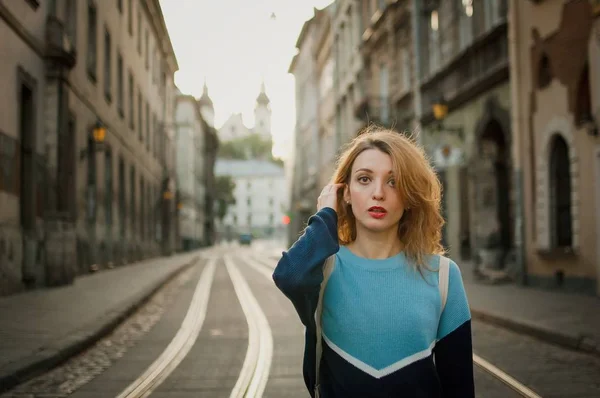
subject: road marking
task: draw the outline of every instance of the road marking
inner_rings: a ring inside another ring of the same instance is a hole
[[[216,259],[211,259],[205,267],[198,282],[191,302],[186,315],[181,326],[173,339],[164,351],[144,373],[127,387],[117,398],[141,398],[149,396],[173,371],[181,362],[189,352],[196,340],[200,332],[206,315],[210,292],[215,272]]]
[[[529,398],[542,398],[542,397],[503,371],[487,361],[475,354],[473,354],[473,359],[475,364],[490,374],[504,383],[522,396]]]
[[[271,275],[277,265],[277,261],[268,259],[264,259],[264,257],[259,253],[253,253],[246,257],[245,260],[249,258],[270,270]]]
[[[229,256],[224,256],[225,263],[247,321],[249,330],[249,340],[246,356],[238,379],[231,393],[229,398],[248,398],[261,397],[265,389],[270,370],[273,353],[273,342],[272,333],[266,317],[259,304],[243,276]]]

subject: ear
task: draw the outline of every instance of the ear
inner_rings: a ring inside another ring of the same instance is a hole
[[[349,188],[349,184],[345,184],[344,188],[343,189],[343,199],[345,203],[347,203],[351,202],[351,200]]]

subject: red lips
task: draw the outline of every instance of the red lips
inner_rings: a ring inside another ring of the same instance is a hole
[[[386,209],[382,207],[378,206],[373,206],[368,209],[368,211],[369,215],[374,218],[379,219],[384,218],[387,213]]]

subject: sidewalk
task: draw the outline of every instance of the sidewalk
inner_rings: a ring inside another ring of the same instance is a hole
[[[73,285],[57,288],[36,290],[12,296],[0,298],[0,393],[23,381],[54,366],[70,356],[92,344],[103,335],[107,333],[134,311],[161,286],[199,256],[199,251],[168,257],[156,258],[117,268],[79,277]]]
[[[524,287],[512,283],[492,285],[479,283],[474,280],[471,264],[465,263],[460,266],[473,318],[496,324],[503,327],[538,338],[551,343],[594,354],[600,356],[600,298],[596,297],[544,290],[531,287]]]

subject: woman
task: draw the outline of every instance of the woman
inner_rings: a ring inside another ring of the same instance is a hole
[[[443,219],[440,214],[441,186],[422,150],[404,135],[379,128],[372,128],[357,136],[342,155],[331,184],[325,187],[318,198],[317,211],[309,220],[303,235],[280,259],[273,275],[276,285],[293,303],[305,328],[304,378],[311,395],[326,398],[377,397],[474,397],[470,312],[459,268],[450,260],[447,279],[447,296],[440,293],[441,279],[438,274],[443,252],[440,242]],[[320,289],[324,279],[323,267],[330,255],[333,265],[320,300]],[[321,302],[322,312],[316,309]]]

